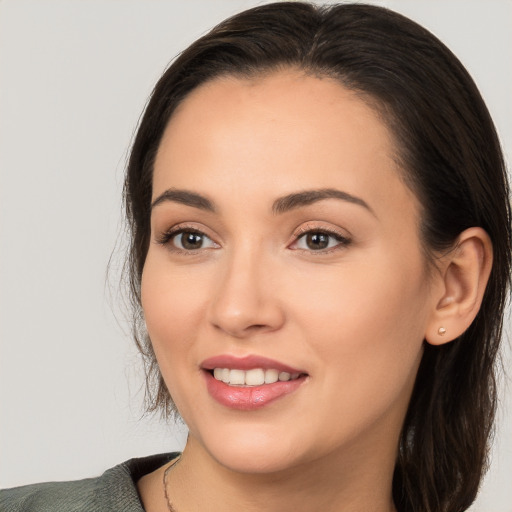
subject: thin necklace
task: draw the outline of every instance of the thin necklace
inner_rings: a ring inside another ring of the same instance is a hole
[[[170,501],[167,490],[167,480],[168,474],[173,467],[180,461],[181,457],[181,455],[175,459],[172,463],[165,471],[163,477],[163,481],[164,493],[166,500],[167,505],[169,512],[177,512]]]

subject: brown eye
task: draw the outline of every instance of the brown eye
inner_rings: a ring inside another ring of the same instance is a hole
[[[329,244],[330,235],[323,233],[315,232],[317,233],[309,233],[305,235],[305,243],[308,249],[315,250],[321,250],[327,248]]]
[[[350,244],[350,240],[337,233],[320,230],[310,230],[299,236],[290,248],[315,252],[327,251],[331,249],[342,248],[346,247]]]
[[[174,234],[171,239],[172,243],[176,248],[187,251],[191,251],[208,248],[216,247],[216,244],[208,237],[204,234],[199,232],[193,231],[181,231]]]
[[[203,243],[203,236],[199,234],[190,232],[185,232],[178,235],[175,239],[175,243],[181,244],[181,248],[188,250],[193,250],[201,248]]]

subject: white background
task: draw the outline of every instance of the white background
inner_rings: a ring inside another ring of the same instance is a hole
[[[184,47],[226,16],[262,2],[235,0],[213,1],[109,0],[0,0],[0,349],[0,488],[45,480],[70,479],[92,476],[126,459],[181,448],[185,435],[184,427],[166,425],[157,418],[142,418],[142,371],[122,315],[116,281],[122,260],[121,192],[125,159],[132,134],[151,88],[169,61]],[[461,59],[478,82],[500,132],[508,161],[512,150],[512,2],[508,0],[385,0],[369,2],[389,6],[415,19],[439,36]],[[512,512],[512,383],[503,381],[502,405],[492,467],[473,511]],[[113,251],[112,278],[106,279],[106,266]],[[509,366],[512,359],[507,349],[505,364]]]

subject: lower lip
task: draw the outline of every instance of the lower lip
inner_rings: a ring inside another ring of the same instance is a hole
[[[306,378],[304,375],[296,379],[288,381],[278,381],[274,383],[257,386],[231,386],[214,378],[211,373],[204,371],[209,394],[218,402],[222,405],[232,409],[243,410],[253,410],[262,408],[274,401],[292,393],[302,385]]]

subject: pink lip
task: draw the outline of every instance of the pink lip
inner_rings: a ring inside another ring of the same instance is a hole
[[[223,368],[248,370],[257,368],[268,369],[275,369],[281,372],[296,373],[307,373],[302,370],[294,368],[280,362],[265,357],[254,355],[245,356],[241,358],[226,354],[212,357],[205,360],[200,364],[201,368],[208,370],[212,370],[215,368]]]
[[[209,393],[217,402],[226,407],[233,409],[248,411],[262,408],[274,401],[288,395],[298,389],[306,380],[307,376],[303,375],[294,380],[286,381],[279,381],[272,384],[267,384],[259,386],[231,386],[215,379],[211,373],[204,371],[207,389]]]
[[[223,406],[237,410],[249,411],[262,408],[276,400],[284,397],[295,391],[305,382],[308,377],[306,373],[300,370],[271,359],[254,355],[241,358],[228,355],[221,355],[204,360],[201,365],[206,382],[206,386],[210,396]],[[231,386],[214,378],[211,372],[215,368],[223,368],[248,370],[256,368],[273,369],[284,372],[301,374],[297,379],[286,381],[278,381],[274,383],[257,386]]]

